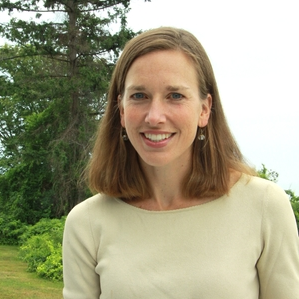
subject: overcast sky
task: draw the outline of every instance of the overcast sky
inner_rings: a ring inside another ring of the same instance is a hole
[[[128,26],[137,31],[163,26],[172,26],[187,29],[197,37],[206,50],[212,63],[218,84],[225,112],[232,131],[244,155],[250,163],[259,170],[264,163],[267,168],[279,172],[279,179],[278,184],[285,189],[292,189],[299,196],[299,136],[299,97],[298,93],[299,81],[299,4],[298,0],[175,0],[152,0],[148,2],[141,0],[131,0],[131,10],[128,16]],[[6,16],[1,13],[1,21],[6,21]]]
[[[128,26],[137,31],[163,26],[173,26],[188,30],[196,36],[205,48],[211,60],[217,80],[224,109],[232,131],[244,155],[250,163],[259,169],[263,163],[268,168],[279,173],[278,184],[285,189],[292,189],[299,196],[299,112],[299,4],[298,0],[212,0],[206,1],[196,0],[152,0],[148,3],[141,0],[132,0],[131,10],[128,16]]]

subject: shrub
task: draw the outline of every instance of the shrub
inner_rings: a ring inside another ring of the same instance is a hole
[[[50,247],[49,247],[52,242],[50,236],[46,234],[42,234],[44,235],[33,236],[30,238],[21,246],[20,251],[20,255],[19,255],[22,260],[28,263],[28,268],[27,268],[29,272],[35,272],[38,266],[46,261],[47,258],[51,253]]]
[[[60,219],[42,219],[34,225],[27,226],[23,233],[20,237],[20,244],[24,244],[27,240],[34,236],[39,235],[48,234],[57,242],[61,242],[62,239],[65,220],[65,216]]]
[[[37,272],[39,276],[51,279],[53,280],[62,281],[63,277],[62,255],[62,248],[61,244],[58,244],[58,246],[54,247],[53,244],[49,244],[49,246],[51,253],[47,258],[45,262],[41,264],[37,267]]]
[[[0,244],[3,245],[18,245],[19,239],[19,238],[26,230],[26,225],[19,220],[12,219],[12,218],[1,213],[0,216]]]
[[[27,228],[27,229],[21,237],[20,258],[24,261],[28,263],[28,271],[33,272],[37,272],[38,275],[42,277],[54,280],[62,281],[62,239],[65,220],[65,216],[61,219],[43,219],[36,224]]]

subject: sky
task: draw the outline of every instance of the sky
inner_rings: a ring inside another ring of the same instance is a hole
[[[185,29],[194,34],[202,44],[207,52],[213,66],[227,120],[244,156],[252,166],[261,169],[263,163],[269,170],[275,171],[279,174],[278,183],[282,188],[292,190],[299,196],[299,133],[299,96],[298,92],[299,82],[299,7],[298,0],[187,0],[152,0],[148,2],[141,0],[131,0],[131,10],[128,15],[128,26],[136,31],[165,26],[172,26]],[[5,16],[1,12],[1,21],[6,21]]]
[[[270,170],[276,171],[279,175],[277,183],[283,188],[292,190],[299,196],[299,88],[299,7],[298,0],[211,0],[207,1],[199,0],[152,0],[148,3],[141,0],[131,0],[131,10],[128,15],[128,26],[136,31],[165,26],[171,26],[188,30],[196,36],[205,49],[212,63],[218,85],[223,106],[229,125],[243,154],[249,163],[257,169],[261,169],[263,164]]]

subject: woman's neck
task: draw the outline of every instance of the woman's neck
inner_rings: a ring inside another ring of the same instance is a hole
[[[151,189],[152,193],[152,197],[148,199],[140,200],[140,202],[145,202],[150,205],[152,209],[159,210],[166,210],[178,208],[186,203],[187,199],[183,195],[183,187],[182,185],[185,178],[190,172],[191,165],[182,164],[176,165],[177,164],[165,165],[162,167],[157,167],[151,166],[141,163],[144,172]]]
[[[190,207],[206,203],[218,198],[218,196],[209,196],[198,198],[186,198],[183,194],[183,183],[185,178],[189,173],[191,169],[186,166],[182,165],[178,167],[171,166],[155,167],[143,165],[143,169],[152,192],[152,196],[146,199],[142,198],[134,200],[126,201],[128,203],[139,208],[147,210],[157,211],[172,210]],[[230,171],[230,188],[239,180],[241,173],[236,171]]]

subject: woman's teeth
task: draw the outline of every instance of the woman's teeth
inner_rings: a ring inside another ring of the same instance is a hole
[[[144,134],[146,138],[154,142],[158,142],[168,138],[173,134],[148,134],[146,133]]]

